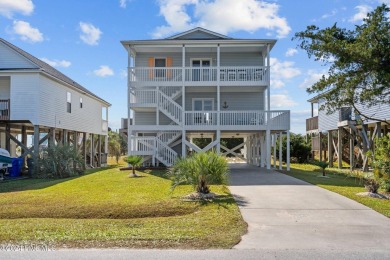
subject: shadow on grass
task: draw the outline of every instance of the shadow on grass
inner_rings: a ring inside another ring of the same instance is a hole
[[[137,170],[142,173],[146,173],[154,176],[157,177],[169,180],[171,179],[169,178],[167,170],[156,170],[146,169],[144,170]]]
[[[315,185],[329,185],[343,187],[365,187],[362,179],[344,173],[332,172],[332,170],[327,170],[326,176],[329,178],[322,178],[322,171],[318,170],[311,170],[297,169],[292,166],[290,172],[283,170],[277,170],[284,174],[288,175]]]
[[[61,183],[69,181],[83,177],[100,171],[116,168],[116,166],[109,166],[101,168],[89,169],[83,174],[78,176],[74,176],[65,178],[32,178],[16,180],[11,181],[7,182],[0,182],[0,193],[14,192],[18,191],[35,190],[42,189]]]

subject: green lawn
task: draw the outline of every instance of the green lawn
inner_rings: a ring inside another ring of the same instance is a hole
[[[180,197],[193,191],[190,186],[181,186],[171,193],[170,188],[170,181],[166,179],[163,172],[138,173],[144,176],[140,178],[128,178],[129,172],[122,172],[113,167],[101,170],[94,170],[81,177],[58,180],[45,180],[31,179],[4,183],[0,183],[0,243],[47,243],[56,247],[114,247],[121,246],[125,247],[176,248],[230,248],[240,241],[241,236],[246,232],[246,225],[241,216],[239,210],[228,190],[222,186],[211,186],[212,191],[220,194],[224,194],[223,198],[208,203],[190,202],[183,202]]]
[[[390,200],[379,199],[367,197],[358,196],[357,193],[366,191],[363,182],[359,178],[351,177],[348,170],[340,170],[335,168],[327,169],[326,171],[329,178],[323,178],[319,177],[322,173],[319,167],[309,164],[291,164],[291,171],[289,172],[283,170],[282,172],[293,177],[297,178],[347,197],[369,207],[390,218]]]

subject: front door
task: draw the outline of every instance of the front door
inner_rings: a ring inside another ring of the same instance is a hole
[[[206,98],[208,99],[193,99],[193,104],[194,118],[193,122],[197,125],[201,124],[202,125],[206,124],[207,125],[212,124],[212,112],[211,112],[213,109],[214,99],[210,98]]]
[[[191,64],[193,68],[193,81],[209,81],[210,79],[210,73],[211,59],[193,59]]]

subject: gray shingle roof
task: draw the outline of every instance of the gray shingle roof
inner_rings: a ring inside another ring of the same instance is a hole
[[[7,46],[33,63],[42,71],[55,78],[74,87],[84,93],[86,93],[107,104],[107,105],[111,105],[110,103],[99,97],[73,80],[62,73],[48,64],[30,54],[14,45],[5,40],[1,38],[0,37],[0,42],[1,42]]]

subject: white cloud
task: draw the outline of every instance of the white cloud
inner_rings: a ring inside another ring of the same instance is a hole
[[[106,65],[101,65],[99,69],[95,70],[94,69],[94,74],[99,77],[102,77],[113,76],[114,74],[113,70],[108,66]]]
[[[301,74],[301,71],[297,68],[294,67],[295,63],[294,62],[286,61],[280,61],[276,58],[271,58],[270,60],[271,72],[271,85],[273,89],[281,88],[285,86],[285,85],[284,81],[295,77]]]
[[[299,52],[295,49],[293,48],[288,48],[288,49],[285,54],[286,57],[290,57],[293,56]]]
[[[24,41],[29,41],[34,43],[43,41],[43,34],[36,28],[31,27],[31,26],[28,22],[22,21],[14,21],[13,24],[13,28],[12,28],[14,33],[20,36],[20,38]]]
[[[387,5],[390,5],[390,0],[378,0],[378,2],[382,4],[383,3]]]
[[[41,58],[41,60],[53,67],[62,67],[66,68],[70,66],[71,64],[71,62],[70,61],[62,60],[52,60],[45,58]]]
[[[31,0],[0,0],[0,15],[2,15],[8,18],[12,18],[13,14],[16,13],[20,13],[24,15],[29,15],[33,12],[34,8],[34,6]]]
[[[227,34],[231,32],[242,31],[254,32],[260,29],[265,29],[276,32],[278,38],[282,38],[287,36],[291,30],[285,18],[278,15],[279,7],[276,3],[269,3],[265,1],[251,0],[211,0],[159,0],[160,9],[160,13],[165,19],[167,25],[157,27],[153,34],[154,38],[161,38],[167,35],[187,30],[197,26],[203,27],[223,34]],[[192,14],[189,10],[193,10]]]
[[[328,74],[324,71],[318,72],[314,70],[308,70],[307,75],[307,76],[304,80],[300,85],[299,87],[305,89],[309,88],[310,87],[315,83],[321,79],[323,75],[327,75]]]
[[[334,9],[329,13],[327,13],[321,16],[321,19],[325,19],[336,15],[337,14],[337,10],[335,9]]]
[[[79,23],[82,34],[80,34],[80,39],[85,43],[89,45],[97,45],[102,33],[101,30],[90,23],[88,23],[81,22]]]
[[[295,102],[295,101],[291,99],[290,95],[286,94],[274,94],[270,96],[271,100],[271,109],[276,108],[282,108],[280,107],[286,108],[293,107],[299,104]]]
[[[356,22],[360,22],[365,18],[367,17],[367,13],[371,11],[372,11],[372,7],[371,7],[367,5],[361,5],[354,7],[359,11],[356,14],[349,19],[349,22],[356,23]]]
[[[122,8],[126,8],[127,7],[127,3],[131,2],[133,0],[119,0],[120,7]]]

